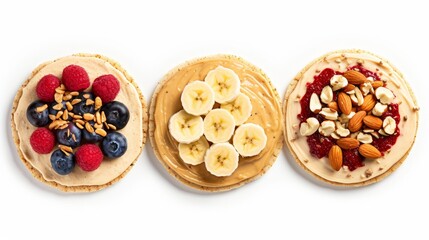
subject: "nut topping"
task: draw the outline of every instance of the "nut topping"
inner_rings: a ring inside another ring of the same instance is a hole
[[[329,108],[323,108],[321,109],[323,110],[318,113],[321,114],[325,119],[330,120],[337,120],[338,116],[338,112],[334,111],[333,111]]]
[[[366,143],[372,143],[373,139],[372,141],[372,136],[369,134],[365,134],[361,132],[360,132],[357,137],[357,140],[360,142],[365,144]]]
[[[300,127],[300,134],[303,136],[309,136],[316,132],[318,130],[319,126],[320,125],[318,120],[316,118],[312,117],[306,120],[306,122],[303,122]],[[106,123],[106,127],[107,125],[109,130],[110,127],[109,124]]]
[[[324,136],[330,136],[335,130],[335,123],[333,121],[329,121],[327,120],[322,122],[320,127],[319,128],[319,133],[323,135]]]
[[[334,75],[330,80],[330,85],[332,86],[332,90],[335,91],[336,91],[347,86],[348,82],[346,78],[341,75]]]
[[[372,114],[375,116],[382,116],[387,110],[387,108],[388,106],[381,103],[377,102],[372,110]]]
[[[390,135],[394,134],[394,133],[396,129],[396,121],[391,117],[389,116],[385,118],[383,122],[383,128],[384,132]]]
[[[328,104],[332,102],[333,98],[333,93],[332,88],[328,85],[323,88],[321,93],[320,98],[323,103]]]
[[[380,100],[381,103],[385,104],[389,104],[393,101],[394,97],[394,95],[391,90],[388,89],[384,87],[378,87],[375,92],[376,97]]]

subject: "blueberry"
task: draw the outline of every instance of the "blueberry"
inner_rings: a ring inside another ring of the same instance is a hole
[[[50,121],[49,117],[48,108],[40,112],[37,111],[37,108],[42,106],[46,104],[46,103],[39,100],[36,100],[28,106],[26,115],[28,120],[33,126],[40,127],[46,126]]]
[[[73,148],[75,148],[79,146],[81,141],[81,134],[82,136],[81,130],[77,127],[76,127],[74,123],[69,123],[67,128],[57,130],[56,132],[56,136],[57,140],[60,144],[69,146]],[[73,137],[74,134],[74,139]]]
[[[88,92],[83,92],[79,94],[75,99],[80,99],[81,101],[73,106],[73,113],[80,115],[87,113],[95,114],[95,108],[94,104],[88,105],[86,103],[87,99],[89,99],[94,100],[94,96],[92,93]]]
[[[50,157],[51,164],[56,173],[57,173],[61,175],[66,175],[70,173],[73,169],[75,165],[75,162],[74,155],[70,153],[68,156],[63,152],[59,149],[52,153],[51,158]]]
[[[107,134],[102,143],[102,150],[105,156],[109,158],[117,158],[121,156],[126,152],[127,148],[127,141],[125,137],[125,136],[118,132],[112,132],[108,134]]]
[[[129,120],[129,112],[127,108],[123,103],[117,101],[113,101],[106,104],[102,107],[101,111],[105,111],[104,112],[106,116],[106,121],[111,124],[115,126],[117,130],[121,129],[125,127]]]

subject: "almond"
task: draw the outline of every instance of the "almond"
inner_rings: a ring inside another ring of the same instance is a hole
[[[329,108],[333,111],[338,111],[338,106],[336,102],[330,102],[328,105]]]
[[[383,81],[375,81],[372,83],[372,87],[375,89],[379,87],[382,87],[384,85]]]
[[[368,115],[369,116],[365,116],[363,119],[364,124],[370,128],[375,130],[379,130],[382,126],[383,125],[383,121],[379,118],[374,116]]]
[[[360,108],[360,110],[367,111],[367,112],[371,111],[374,107],[377,101],[374,95],[370,94],[364,97],[364,101]]]
[[[337,144],[343,149],[347,150],[352,149],[359,147],[359,143],[360,144],[358,140],[353,138],[342,138],[338,140],[337,139]]]
[[[348,84],[343,90],[344,92],[348,92],[354,90],[355,88],[356,87],[352,84]]]
[[[366,77],[361,73],[357,71],[351,70],[347,71],[342,75],[348,80],[348,82],[355,85],[359,85],[367,81]]]
[[[366,111],[359,111],[350,119],[348,127],[351,132],[356,132],[360,130],[363,124],[363,119],[366,115]]]
[[[346,114],[346,115],[350,114],[350,113],[352,109],[352,103],[350,98],[346,93],[342,92],[338,94],[338,106],[342,113]]]
[[[342,151],[340,147],[336,145],[333,145],[330,150],[328,155],[329,161],[333,169],[337,171],[341,169],[342,165]]]
[[[361,144],[359,148],[359,153],[366,158],[377,158],[381,157],[381,152],[376,148],[370,144]]]

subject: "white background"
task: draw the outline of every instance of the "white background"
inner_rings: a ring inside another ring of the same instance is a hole
[[[429,164],[427,139],[428,129],[429,80],[428,15],[425,5],[410,1],[379,3],[372,1],[299,1],[277,4],[273,1],[168,1],[151,1],[147,3],[125,3],[126,1],[39,1],[1,1],[0,6],[0,66],[1,102],[0,221],[0,239],[22,239],[33,237],[40,239],[116,238],[165,239],[253,239],[264,238],[370,239],[394,237],[428,239],[427,218],[429,214],[428,179]],[[198,193],[184,188],[167,174],[154,156],[151,146],[147,144],[137,164],[125,178],[113,186],[99,192],[87,194],[63,194],[40,183],[32,178],[19,159],[11,139],[10,116],[13,98],[20,85],[35,67],[45,61],[80,52],[99,53],[118,61],[137,81],[148,101],[158,81],[174,66],[192,58],[212,54],[225,53],[238,55],[263,69],[270,78],[282,97],[289,82],[307,63],[330,50],[359,48],[371,51],[389,60],[401,70],[410,83],[421,106],[419,131],[416,143],[407,160],[396,172],[381,182],[373,185],[356,189],[336,189],[316,182],[299,170],[284,148],[271,170],[257,181],[230,192],[215,194]]]

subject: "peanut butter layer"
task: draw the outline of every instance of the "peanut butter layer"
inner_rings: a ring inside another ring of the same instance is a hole
[[[282,137],[283,121],[281,108],[276,91],[268,79],[260,70],[236,57],[228,56],[214,56],[192,61],[170,72],[160,84],[153,97],[151,104],[150,129],[152,145],[158,158],[172,175],[190,186],[209,191],[226,190],[239,186],[261,175],[272,165],[280,150],[283,142]],[[259,154],[253,157],[240,157],[238,169],[230,176],[224,177],[217,177],[209,173],[203,163],[195,166],[186,164],[180,159],[178,151],[178,144],[168,132],[168,121],[172,115],[182,109],[180,98],[183,89],[189,82],[197,80],[204,80],[208,72],[219,66],[229,68],[239,75],[241,82],[241,92],[247,95],[251,100],[253,109],[251,117],[246,122],[260,124],[264,129],[268,139],[265,149]]]
[[[342,51],[330,53],[308,65],[303,71],[298,74],[292,82],[287,90],[284,104],[286,120],[285,137],[289,148],[297,161],[303,168],[311,173],[318,178],[333,184],[342,185],[353,185],[358,186],[375,182],[394,171],[402,162],[408,154],[414,142],[417,130],[418,120],[418,107],[411,90],[401,74],[392,66],[386,61],[374,55],[364,51],[356,50]],[[398,126],[401,133],[397,140],[396,144],[382,157],[376,160],[364,160],[365,166],[358,168],[353,171],[343,168],[338,171],[333,170],[330,165],[327,157],[320,159],[310,154],[306,138],[299,135],[299,120],[296,116],[301,112],[300,99],[306,93],[306,84],[314,81],[314,76],[327,67],[339,71],[344,72],[347,67],[356,65],[360,62],[366,69],[376,72],[386,84],[387,88],[391,90],[396,96],[393,103],[399,103],[399,112],[402,118]]]
[[[81,186],[86,187],[81,191],[93,191],[89,186],[106,186],[115,180],[120,179],[122,175],[128,171],[130,167],[136,160],[140,154],[144,143],[144,130],[147,124],[142,120],[146,118],[143,103],[138,90],[125,75],[125,73],[101,57],[82,55],[65,57],[45,64],[34,72],[32,76],[26,83],[21,90],[21,95],[17,101],[16,111],[13,114],[13,119],[19,140],[19,150],[24,161],[26,161],[41,174],[44,180],[54,186],[72,187],[69,191],[80,191],[77,187]],[[63,176],[56,173],[51,167],[50,158],[51,154],[39,154],[33,151],[29,140],[32,133],[36,128],[29,123],[26,117],[26,110],[29,104],[37,99],[35,88],[41,77],[48,74],[53,74],[61,78],[62,69],[71,64],[75,64],[83,67],[88,73],[91,83],[99,76],[106,74],[112,74],[118,79],[121,88],[115,100],[122,102],[127,106],[130,112],[130,119],[126,127],[119,131],[127,138],[128,148],[125,154],[119,158],[115,159],[109,159],[105,158],[99,168],[92,172],[85,172],[76,166],[70,174]],[[68,191],[67,188],[59,187],[61,190]],[[93,190],[101,189],[97,187]]]

